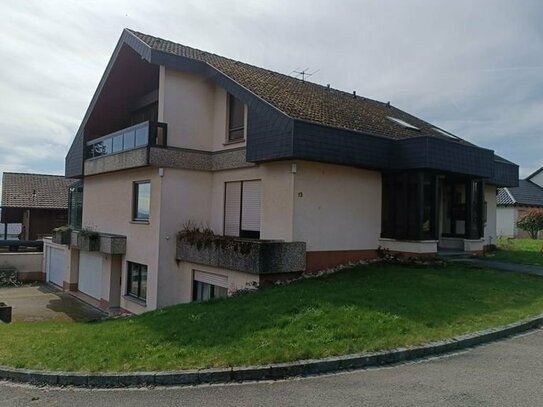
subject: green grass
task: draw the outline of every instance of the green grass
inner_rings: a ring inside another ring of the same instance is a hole
[[[273,287],[229,298],[203,303],[184,304],[126,319],[90,323],[48,322],[0,324],[0,365],[31,368],[74,371],[146,371],[258,364],[337,355],[415,345],[506,324],[540,314],[543,309],[543,279],[483,269],[472,269],[457,265],[438,269],[409,268],[387,265],[372,265],[317,279],[306,280],[281,287]]]
[[[543,240],[523,239],[498,239],[497,250],[486,255],[489,259],[524,264],[539,265],[543,266]]]

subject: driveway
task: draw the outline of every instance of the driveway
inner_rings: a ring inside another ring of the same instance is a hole
[[[357,371],[326,376],[274,382],[180,388],[165,388],[110,390],[98,390],[41,388],[0,382],[0,406],[130,406],[253,406],[451,406],[541,406],[543,402],[543,389],[541,375],[543,371],[543,358],[540,353],[543,348],[543,330],[534,332],[449,356],[392,367]]]
[[[31,286],[11,287],[0,288],[0,302],[4,302],[13,307],[12,317],[14,322],[30,322],[52,320],[77,321],[88,321],[103,317],[103,313],[73,297],[69,294],[53,288],[47,285],[35,285]]]

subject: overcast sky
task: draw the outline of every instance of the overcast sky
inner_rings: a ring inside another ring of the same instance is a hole
[[[63,174],[64,158],[123,28],[130,28],[287,74],[297,68],[317,71],[309,80],[383,101],[390,101],[394,105],[507,158],[521,166],[521,176],[525,176],[543,165],[543,1],[426,0],[318,1],[206,1],[202,0],[142,1],[92,1],[0,0],[0,171],[40,172]]]

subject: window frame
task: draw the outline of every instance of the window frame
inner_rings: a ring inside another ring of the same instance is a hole
[[[245,141],[247,136],[247,118],[248,114],[247,105],[243,103],[240,99],[229,93],[227,93],[227,97],[226,122],[226,127],[225,144],[230,144],[241,143]],[[243,105],[243,126],[230,129],[230,119],[231,105],[233,99],[237,101]],[[231,133],[234,131],[238,131],[242,129],[242,137],[238,138],[231,138]]]
[[[131,218],[133,222],[144,223],[149,223],[150,219],[151,201],[151,180],[140,180],[138,181],[134,181],[132,185],[132,214]],[[149,184],[149,201],[148,214],[147,218],[138,217],[137,215],[139,206],[139,192],[140,186],[145,184]]]
[[[132,298],[134,298],[140,301],[146,302],[147,296],[148,267],[147,265],[129,261],[127,261],[127,270],[126,291],[126,295]],[[137,271],[138,276],[137,287],[137,292],[134,292],[132,285],[132,278],[134,271]],[[142,295],[142,271],[145,267],[145,292],[143,297]]]
[[[243,219],[243,195],[244,183],[257,181],[260,182],[260,187],[262,188],[262,178],[257,178],[255,179],[227,181],[224,182],[223,201],[223,235],[226,236],[226,218],[227,196],[227,184],[240,183],[241,186],[240,191],[240,212],[238,230],[238,236],[234,236],[230,235],[228,236],[243,238],[256,239],[260,239],[262,225],[260,223],[260,230],[256,231],[244,230],[242,227]],[[262,207],[260,207],[260,217],[262,217]],[[262,203],[262,195],[261,198],[261,205]],[[262,189],[260,191],[262,194]]]

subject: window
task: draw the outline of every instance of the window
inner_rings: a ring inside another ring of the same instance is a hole
[[[227,141],[230,142],[242,141],[245,137],[245,106],[240,100],[236,98],[232,95],[229,95],[228,102],[228,130]]]
[[[261,180],[252,180],[250,181],[243,181],[229,182],[225,183],[225,208],[224,235],[259,239],[260,235]]]
[[[127,295],[132,296],[145,301],[146,300],[147,278],[147,267],[146,265],[130,262],[128,262],[127,277]]]
[[[81,229],[82,223],[82,217],[83,195],[83,183],[80,181],[71,186],[69,189],[68,201],[69,199],[68,208],[68,222],[71,228],[76,229]]]
[[[134,183],[133,192],[134,190],[133,205],[133,220],[140,221],[148,221],[150,212],[150,181],[139,181]]]
[[[217,274],[194,270],[193,289],[193,301],[206,301],[215,298],[227,297],[228,293],[227,287],[228,279],[226,276],[218,275]]]

